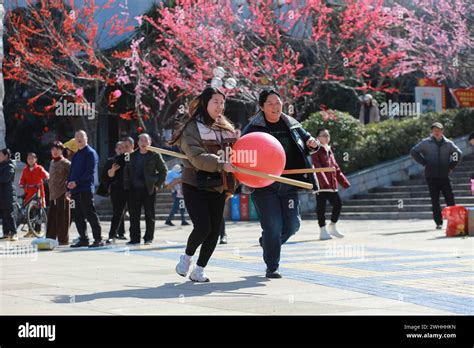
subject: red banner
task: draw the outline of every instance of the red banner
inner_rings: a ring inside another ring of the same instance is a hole
[[[450,91],[457,104],[458,107],[474,107],[474,87],[471,87],[466,89],[460,88],[454,89],[450,89]]]

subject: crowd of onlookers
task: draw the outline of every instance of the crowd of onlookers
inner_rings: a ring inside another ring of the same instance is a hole
[[[172,190],[173,205],[165,224],[173,226],[172,220],[177,211],[180,211],[182,225],[190,225],[186,220],[181,185],[181,165],[176,165],[169,173],[161,155],[148,150],[153,140],[147,133],[139,134],[137,148],[133,138],[127,137],[117,143],[114,156],[108,159],[99,176],[100,185],[96,192],[95,179],[97,175],[99,157],[96,152],[88,143],[87,133],[78,129],[74,138],[64,144],[58,141],[54,142],[51,147],[51,159],[49,171],[37,163],[38,159],[36,153],[28,153],[26,165],[22,172],[18,187],[24,190],[23,204],[27,204],[37,193],[43,208],[48,206],[47,215],[46,238],[58,239],[59,245],[68,245],[70,241],[69,234],[70,225],[74,220],[79,236],[70,247],[88,246],[93,247],[102,246],[106,243],[113,243],[115,239],[126,240],[124,222],[127,209],[130,220],[130,239],[128,244],[137,244],[141,243],[140,218],[143,207],[145,218],[144,244],[149,244],[153,241],[155,228],[155,204],[157,191],[164,186]],[[3,239],[18,240],[14,205],[17,199],[15,185],[15,162],[9,149],[0,150],[0,211],[3,224]],[[103,240],[101,223],[94,204],[95,193],[110,197],[113,213],[108,237]],[[93,241],[89,241],[87,231],[87,221],[92,229]],[[47,205],[44,183],[48,180],[49,196]],[[33,232],[29,230],[23,237],[34,237]]]

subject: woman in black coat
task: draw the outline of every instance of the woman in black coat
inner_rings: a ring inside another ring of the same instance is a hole
[[[2,239],[9,238],[13,241],[17,240],[16,229],[17,229],[14,214],[14,204],[16,200],[14,183],[15,171],[15,163],[10,159],[11,153],[9,149],[4,149],[0,151],[0,215],[2,218],[3,235]]]

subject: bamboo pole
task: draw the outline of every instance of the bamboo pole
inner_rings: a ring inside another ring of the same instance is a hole
[[[274,175],[260,172],[235,166],[236,165],[232,165],[234,169],[238,172],[244,173],[244,174],[256,176],[265,179],[267,179],[286,184],[310,190],[313,188],[313,184],[305,182],[292,179],[284,177]]]
[[[314,185],[305,182],[283,177],[252,170],[239,167],[233,165],[234,169],[238,172],[263,178],[299,187],[306,189],[312,189]],[[306,173],[327,172],[334,172],[335,168],[310,168],[298,169],[286,170],[281,174],[302,174]],[[154,152],[179,158],[183,159],[187,159],[187,156],[181,153],[169,150],[151,146],[149,146],[148,149]]]

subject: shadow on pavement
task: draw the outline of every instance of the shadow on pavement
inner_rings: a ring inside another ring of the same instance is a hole
[[[433,232],[436,229],[424,229],[424,230],[406,231],[405,232],[403,231],[388,233],[378,233],[377,235],[385,236],[392,235],[406,234],[419,233]]]
[[[143,288],[112,291],[100,292],[82,295],[74,295],[73,301],[71,301],[71,296],[64,295],[58,296],[52,300],[55,303],[78,303],[92,301],[99,299],[110,298],[122,298],[159,299],[174,299],[182,297],[190,297],[201,296],[216,293],[225,293],[233,291],[229,295],[241,295],[246,293],[234,291],[248,288],[263,287],[268,280],[267,278],[259,276],[251,276],[240,278],[243,279],[233,282],[225,282],[195,283],[191,282],[179,283],[178,282],[166,283],[156,288]],[[254,296],[259,294],[252,293]]]

